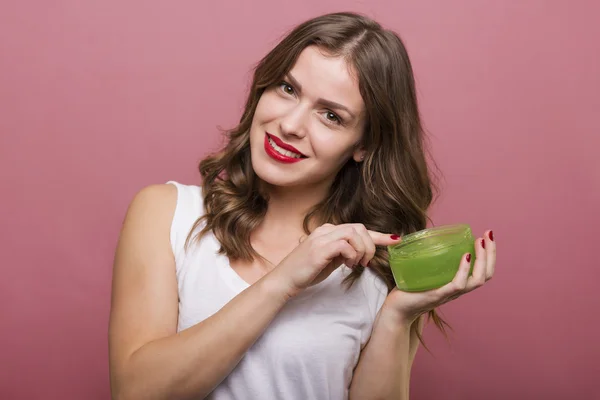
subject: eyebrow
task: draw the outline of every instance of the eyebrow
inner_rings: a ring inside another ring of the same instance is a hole
[[[342,110],[346,112],[353,118],[355,118],[355,114],[350,111],[347,107],[341,104],[328,100],[320,98],[316,102],[326,107],[339,110]],[[302,92],[302,87],[298,81],[289,73],[286,76],[290,82],[298,91]]]

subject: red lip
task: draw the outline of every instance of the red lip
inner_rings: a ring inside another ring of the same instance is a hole
[[[267,132],[266,135],[274,141],[276,145],[284,149],[301,155],[304,157],[306,156],[303,154],[298,150],[294,147],[282,141],[277,137],[273,135],[272,135]]]
[[[266,136],[265,134],[264,147],[266,154],[275,160],[284,163],[295,163],[300,161],[305,158],[300,158],[290,157],[283,155],[279,153],[273,148],[269,142],[269,137],[275,138],[267,134]]]

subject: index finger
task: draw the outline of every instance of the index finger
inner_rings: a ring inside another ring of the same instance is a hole
[[[391,245],[399,243],[401,239],[400,235],[394,234],[386,234],[374,231],[368,230],[367,232],[373,241],[374,245],[385,246]]]

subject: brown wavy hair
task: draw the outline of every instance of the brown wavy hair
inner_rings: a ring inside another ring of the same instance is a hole
[[[366,117],[362,145],[366,152],[365,160],[357,164],[352,158],[340,170],[325,199],[314,207],[305,217],[304,229],[308,235],[311,222],[339,224],[348,223],[363,223],[367,229],[388,233],[407,234],[425,228],[428,218],[427,211],[433,199],[435,189],[428,166],[424,134],[418,109],[413,72],[406,49],[398,35],[366,17],[355,13],[333,13],[314,18],[296,27],[256,65],[251,87],[239,125],[226,133],[227,144],[222,150],[201,160],[199,169],[203,182],[205,213],[194,225],[192,232],[202,224],[206,224],[197,237],[212,231],[221,244],[220,252],[232,259],[251,260],[262,257],[251,247],[250,234],[259,225],[267,210],[269,197],[251,166],[249,132],[257,105],[263,92],[279,82],[290,71],[301,52],[308,46],[315,45],[334,56],[344,57],[357,73],[360,92],[365,103]],[[387,249],[379,247],[369,267],[386,282],[389,290],[396,286],[387,259]],[[444,333],[447,323],[433,310],[428,315]],[[349,275],[346,283],[352,284],[364,271],[359,267]]]

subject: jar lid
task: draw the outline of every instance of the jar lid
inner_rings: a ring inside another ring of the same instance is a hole
[[[400,257],[402,258],[414,256],[417,252],[420,254],[424,252],[428,254],[434,252],[442,250],[462,242],[472,239],[471,227],[467,224],[453,224],[430,228],[422,230],[403,236],[401,242],[387,247],[390,257]]]

